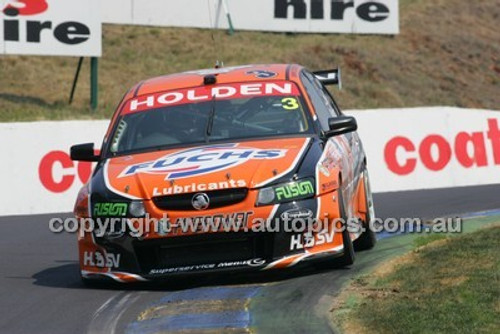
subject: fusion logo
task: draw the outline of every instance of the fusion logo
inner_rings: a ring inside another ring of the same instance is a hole
[[[287,150],[275,149],[260,149],[245,147],[238,147],[238,143],[195,148],[167,155],[155,161],[151,161],[129,166],[121,173],[119,177],[128,177],[139,173],[156,174],[162,174],[166,175],[165,179],[177,179],[191,177],[216,172],[243,164],[251,160],[261,160],[278,159],[285,156]]]
[[[315,194],[315,192],[312,181],[307,180],[302,182],[291,183],[284,186],[279,187],[275,189],[276,196],[278,200],[289,199],[297,199],[303,197],[307,197]]]
[[[97,216],[126,216],[126,215],[128,211],[128,204],[126,203],[96,203],[94,206],[94,215]]]
[[[4,29],[4,41],[17,42],[42,43],[42,35],[48,39],[44,31],[50,31],[55,39],[63,44],[72,45],[81,44],[89,39],[91,32],[88,26],[80,22],[70,21],[62,22],[57,24],[50,20],[41,21],[33,20],[20,20],[24,17],[27,17],[42,14],[49,10],[49,6],[46,0],[14,0],[9,2],[2,11],[5,16],[3,23]],[[21,31],[25,32],[26,36],[21,36]]]
[[[345,13],[348,9],[354,9],[357,16],[363,20],[370,22],[377,22],[385,20],[389,17],[390,11],[388,7],[379,1],[364,2],[357,7],[354,0],[349,1],[343,0],[311,0],[307,3],[310,3],[310,19],[317,20],[325,19],[325,2],[330,2],[331,6],[331,11],[329,15],[330,19],[336,21],[343,21]],[[307,4],[305,0],[275,0],[275,18],[288,18],[288,11],[289,7],[293,7],[293,19],[307,19]]]

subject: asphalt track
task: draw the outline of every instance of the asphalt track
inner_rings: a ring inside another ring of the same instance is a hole
[[[380,243],[374,250],[357,254],[357,263],[352,268],[320,272],[307,267],[288,272],[262,275],[219,277],[201,277],[160,285],[125,288],[90,289],[82,286],[78,274],[76,236],[65,234],[54,235],[48,229],[48,220],[55,216],[64,217],[69,215],[37,215],[0,218],[0,328],[0,333],[14,334],[19,333],[156,333],[158,328],[166,332],[172,332],[189,329],[198,332],[201,328],[210,329],[216,332],[224,332],[223,328],[237,328],[229,332],[246,332],[246,327],[253,327],[259,332],[319,333],[332,331],[326,319],[332,297],[347,279],[393,254],[404,250],[407,246],[395,236],[392,242]],[[380,194],[374,195],[378,217],[417,217],[428,218],[461,214],[500,208],[500,185]],[[142,321],[136,321],[142,311]]]

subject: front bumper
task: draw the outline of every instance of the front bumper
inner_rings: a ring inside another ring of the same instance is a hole
[[[306,261],[341,255],[343,251],[343,242],[341,233],[334,233],[333,229],[324,233],[329,235],[330,239],[315,235],[315,242],[307,247],[300,241],[302,237],[284,227],[283,213],[291,210],[302,209],[310,210],[316,218],[325,217],[330,220],[339,217],[336,202],[336,191],[319,197],[283,204],[254,211],[260,214],[256,218],[270,219],[279,225],[265,232],[257,232],[253,230],[236,232],[223,232],[170,236],[150,235],[141,239],[132,237],[127,234],[115,239],[98,238],[89,232],[79,239],[80,267],[82,276],[87,279],[95,279],[110,278],[119,282],[131,282],[156,280],[188,275],[233,272],[261,271],[287,268]],[[241,208],[225,208],[225,211],[232,210],[237,213]],[[160,217],[159,212],[155,212],[153,208],[148,208],[148,212],[152,212]]]

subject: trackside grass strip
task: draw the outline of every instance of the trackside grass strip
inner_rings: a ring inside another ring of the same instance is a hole
[[[373,273],[359,277],[342,293],[333,309],[333,320],[345,332],[372,333],[500,333],[500,224],[492,227],[484,228],[472,233],[454,237],[433,235],[415,238],[414,243],[418,248],[406,255],[379,267]]]

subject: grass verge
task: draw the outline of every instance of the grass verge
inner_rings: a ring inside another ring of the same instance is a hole
[[[359,277],[348,286],[336,300],[332,312],[332,318],[337,328],[346,333],[498,333],[500,329],[500,238],[500,225],[496,224],[471,233],[455,237],[431,235],[414,239],[415,249],[409,253],[380,266],[373,272]]]

